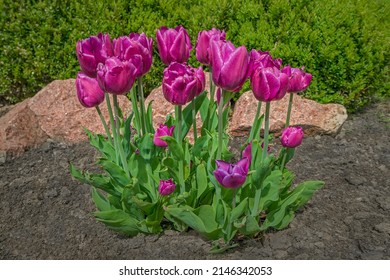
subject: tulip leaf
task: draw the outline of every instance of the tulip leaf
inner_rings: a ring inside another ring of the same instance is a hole
[[[182,134],[184,138],[188,133],[193,123],[192,104],[192,102],[191,102],[184,108],[183,113],[183,121]],[[206,96],[205,94],[201,94],[194,99],[195,105],[195,112],[198,112]]]
[[[99,211],[106,211],[113,210],[113,208],[107,199],[101,194],[95,189],[97,188],[92,187],[92,198]]]
[[[130,140],[131,142],[131,124],[133,117],[133,113],[131,113],[129,117],[126,120],[124,126],[124,130],[123,145],[125,153],[128,154],[130,153],[131,149]]]
[[[161,136],[160,139],[167,142],[169,149],[173,156],[178,160],[183,160],[184,158],[184,152],[182,147],[176,140],[176,139],[170,136]]]
[[[153,127],[153,115],[152,104],[154,101],[153,99],[148,105],[147,110],[146,117],[146,124],[147,132],[153,134],[155,133],[155,131]]]
[[[121,233],[131,236],[136,236],[143,228],[138,227],[139,221],[123,211],[118,209],[114,210],[110,210],[106,211],[95,212],[94,215],[98,221],[102,222],[109,228]]]
[[[249,137],[247,141],[247,145],[248,144],[254,139],[259,140],[260,138],[260,132],[261,128],[264,118],[264,114],[256,120],[254,120],[253,126],[252,126]]]
[[[199,164],[196,170],[196,174],[197,190],[197,199],[198,199],[202,196],[203,192],[207,189],[208,185],[206,168],[205,168],[204,164]]]
[[[130,183],[130,179],[126,173],[120,166],[113,162],[107,159],[101,159],[100,158],[99,163],[109,174],[112,179],[122,187],[126,186]]]
[[[153,139],[152,134],[145,134],[141,139],[140,146],[139,144],[139,149],[141,157],[145,159],[147,161],[151,160],[151,159],[153,156],[155,148],[156,148],[153,142]]]
[[[239,232],[245,235],[251,235],[255,234],[260,231],[260,228],[258,222],[254,216],[248,215],[247,217],[246,215],[242,221],[243,226],[239,228]]]
[[[170,176],[171,177],[172,177],[174,181],[178,182],[178,177],[177,160],[176,162],[173,158],[167,157],[162,160],[162,165],[168,168]]]
[[[270,173],[270,175],[265,178],[262,185],[261,192],[261,196],[259,204],[259,208],[258,208],[260,211],[267,207],[270,202],[278,201],[279,197],[280,186],[282,179],[282,172],[279,170],[275,170]]]
[[[95,134],[87,129],[88,128],[84,128],[84,130],[87,135],[89,139],[90,144],[98,150],[105,157],[110,160],[115,160],[116,158],[116,153],[114,148],[111,142],[107,140],[104,136],[97,134]]]
[[[248,198],[246,198],[242,201],[241,201],[239,205],[234,208],[231,212],[230,217],[230,222],[232,223],[236,220],[240,218],[240,217],[247,209],[248,202]]]
[[[252,185],[257,189],[261,188],[263,182],[266,177],[271,173],[272,167],[271,162],[272,158],[270,157],[266,157],[265,161],[260,163],[260,165],[258,166],[256,166],[256,170],[254,174],[253,172],[252,179]],[[253,144],[252,147],[253,149]]]

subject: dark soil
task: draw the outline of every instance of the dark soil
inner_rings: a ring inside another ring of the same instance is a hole
[[[363,112],[349,117],[338,136],[334,137],[326,136],[307,137],[289,166],[297,175],[296,182],[311,179],[321,179],[327,183],[298,214],[287,230],[276,232],[269,232],[261,239],[247,239],[242,241],[239,247],[219,255],[208,254],[212,244],[193,231],[182,233],[167,230],[163,235],[148,236],[140,235],[130,238],[117,234],[95,220],[91,213],[96,210],[90,195],[90,187],[79,183],[70,176],[68,166],[70,161],[80,168],[93,169],[96,152],[86,143],[69,146],[61,143],[49,142],[25,153],[20,157],[0,165],[0,259],[390,259],[390,102],[388,100],[368,108]],[[239,141],[233,141],[236,146]]]

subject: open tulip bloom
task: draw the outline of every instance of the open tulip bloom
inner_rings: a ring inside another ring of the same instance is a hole
[[[212,251],[217,253],[236,246],[235,239],[237,235],[252,237],[262,231],[287,228],[296,213],[324,183],[320,181],[308,181],[293,185],[294,174],[287,168],[297,146],[302,144],[303,128],[287,125],[280,139],[281,146],[279,150],[267,149],[270,140],[269,123],[271,103],[284,97],[287,92],[302,91],[309,86],[312,76],[300,69],[287,66],[281,70],[282,59],[275,59],[267,52],[253,50],[249,56],[245,46],[236,47],[229,41],[225,41],[225,32],[214,29],[199,32],[196,48],[196,56],[202,64],[208,65],[212,69],[209,93],[205,92],[205,76],[202,67],[195,68],[186,63],[192,48],[187,31],[181,26],[174,28],[161,27],[157,32],[156,41],[161,59],[166,66],[163,74],[162,93],[167,101],[175,106],[175,115],[168,115],[163,123],[154,128],[152,102],[145,109],[142,78],[152,67],[152,39],[143,34],[134,33],[111,40],[108,34],[101,34],[77,42],[76,51],[81,70],[76,79],[76,97],[85,108],[96,108],[105,130],[105,136],[86,130],[90,142],[100,153],[98,164],[103,172],[93,173],[79,170],[71,163],[70,168],[71,176],[92,186],[92,198],[96,205],[95,218],[110,228],[128,236],[140,234],[160,234],[163,230],[162,224],[181,231],[191,228],[207,238],[215,241]],[[232,93],[240,90],[249,77],[253,95],[258,101],[256,114],[250,133],[241,154],[241,159],[234,161],[234,155],[229,150],[229,136],[227,132],[229,113],[229,99]],[[131,112],[120,107],[117,97],[131,95]],[[109,122],[98,106],[105,100],[107,104]],[[200,135],[197,135],[196,118],[201,120]],[[265,114],[261,114],[261,103],[266,102]],[[213,98],[217,86],[217,103]],[[190,140],[189,132],[192,127],[194,133]]]

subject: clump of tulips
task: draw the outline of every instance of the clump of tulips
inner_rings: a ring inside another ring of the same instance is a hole
[[[77,42],[76,49],[81,70],[76,79],[77,96],[84,107],[95,107],[105,129],[106,135],[98,135],[86,130],[91,144],[102,153],[98,163],[104,169],[104,174],[93,174],[70,165],[71,174],[76,178],[92,186],[92,197],[98,209],[93,215],[112,229],[131,236],[141,233],[148,234],[160,233],[165,227],[182,231],[192,228],[208,238],[216,241],[213,251],[218,252],[236,246],[235,239],[238,235],[253,236],[270,228],[282,229],[288,226],[297,210],[309,200],[314,192],[324,184],[319,181],[309,181],[293,186],[293,174],[286,167],[303,138],[303,128],[289,126],[293,94],[306,90],[313,77],[300,68],[282,67],[282,60],[273,58],[268,52],[253,49],[249,54],[245,46],[237,47],[227,40],[225,32],[215,29],[199,32],[195,50],[198,61],[209,67],[211,80],[209,89],[205,90],[205,74],[202,67],[194,68],[187,64],[192,47],[188,33],[181,25],[173,29],[162,26],[157,32],[156,40],[160,58],[166,66],[163,75],[162,86],[164,98],[175,106],[175,116],[168,115],[165,123],[153,125],[151,104],[145,108],[142,78],[152,67],[153,40],[144,34],[131,34],[111,40],[108,34],[100,34]],[[233,156],[229,151],[227,129],[230,98],[240,90],[247,79],[258,102],[257,110],[253,125],[239,160],[232,163]],[[286,124],[280,139],[281,147],[275,154],[269,150],[269,118],[272,102],[283,98],[286,94],[290,95]],[[117,99],[117,95],[129,95],[133,112],[128,116],[123,115]],[[106,121],[98,107],[105,99],[110,118]],[[196,124],[196,114],[201,116],[202,125],[199,131]],[[193,126],[193,143],[189,143],[187,135]],[[260,115],[261,107],[265,103],[265,114]]]

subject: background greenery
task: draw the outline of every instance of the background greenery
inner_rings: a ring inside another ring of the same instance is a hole
[[[149,36],[155,37],[156,30],[162,25],[173,27],[180,24],[187,28],[194,46],[199,31],[214,27],[226,30],[227,38],[237,45],[246,45],[249,51],[252,48],[271,51],[272,56],[283,58],[283,64],[289,64],[294,67],[304,66],[314,77],[312,84],[306,92],[306,96],[324,103],[335,102],[346,105],[350,113],[379,97],[389,96],[390,16],[390,0],[239,0],[232,1],[222,0],[147,0],[85,1],[55,0],[28,1],[0,0],[0,102],[17,102],[35,94],[38,90],[51,81],[57,79],[74,78],[79,69],[75,53],[75,43],[79,40],[101,32],[108,32],[112,38],[134,32],[144,32]],[[161,83],[163,64],[159,61],[156,46],[154,52],[154,66],[146,78],[146,93]],[[190,63],[194,66],[198,65],[192,52]],[[247,84],[243,90],[249,89]]]

